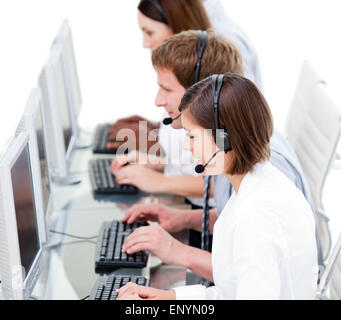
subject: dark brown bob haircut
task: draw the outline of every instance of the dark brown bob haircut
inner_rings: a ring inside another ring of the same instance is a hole
[[[225,73],[223,77],[223,83],[219,97],[219,114],[220,128],[226,128],[229,135],[234,155],[230,168],[226,168],[225,172],[231,175],[248,173],[252,169],[256,163],[269,159],[270,155],[270,138],[273,132],[273,123],[270,109],[263,95],[251,81],[241,76],[230,73]],[[192,120],[200,126],[206,129],[215,129],[214,114],[214,107],[212,87],[212,77],[208,77],[189,88],[183,97],[178,109],[183,113],[189,114]]]
[[[184,31],[169,38],[164,41],[152,51],[152,63],[155,68],[163,68],[171,71],[175,76],[180,84],[187,89],[194,83],[195,68],[198,58],[197,37],[197,31],[191,30]],[[241,75],[243,74],[242,57],[239,51],[233,43],[221,35],[210,29],[207,32],[207,42],[202,56],[200,69],[199,80],[203,79],[213,74],[221,74],[227,72],[235,73]]]
[[[211,27],[211,24],[201,0],[156,0],[163,11],[164,15],[159,11],[152,1],[148,0],[141,0],[138,6],[138,10],[143,14],[151,19],[167,24],[175,34],[185,30],[191,30],[195,29],[206,30]]]

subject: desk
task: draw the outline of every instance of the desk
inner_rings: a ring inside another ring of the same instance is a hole
[[[140,192],[136,195],[129,195],[95,196],[92,191],[88,170],[88,161],[93,158],[108,157],[108,155],[93,155],[91,149],[74,150],[70,163],[70,171],[80,177],[82,181],[79,185],[63,186],[54,185],[52,191],[54,210],[49,220],[50,229],[84,237],[97,236],[102,222],[122,218],[126,210],[135,203],[160,203],[181,208],[190,208],[184,204],[184,198],[172,195],[157,195]],[[79,240],[53,233],[50,238],[50,247],[46,248],[43,253],[44,269],[32,294],[41,299],[81,299],[89,294],[99,275],[95,273],[95,254],[96,240]],[[182,267],[163,264],[157,257],[150,257],[147,265],[144,269],[126,268],[117,269],[114,273],[121,274],[143,275],[150,279],[150,285],[156,288],[166,289],[174,283],[186,280],[186,269]],[[173,235],[181,241],[187,243],[188,233],[184,231]]]

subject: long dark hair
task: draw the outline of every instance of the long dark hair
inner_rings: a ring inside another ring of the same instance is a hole
[[[141,0],[138,6],[138,10],[143,14],[151,19],[167,24],[175,34],[186,30],[206,30],[210,28],[211,24],[201,0],[154,0],[159,4],[160,8],[154,5],[153,1],[147,0]],[[161,9],[163,13],[158,10]]]

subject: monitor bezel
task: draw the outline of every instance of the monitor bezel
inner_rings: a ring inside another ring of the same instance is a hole
[[[62,130],[63,141],[65,149],[65,153],[66,161],[69,162],[71,157],[72,151],[74,150],[77,138],[77,130],[74,123],[74,113],[72,109],[69,102],[67,85],[65,81],[65,74],[63,64],[63,54],[62,45],[58,43],[54,43],[51,47],[51,52],[49,61],[48,61],[50,73],[46,74],[50,79],[51,83],[54,83],[54,87],[56,94],[56,103],[58,106],[58,97],[57,99],[58,94],[57,89],[58,85],[56,72],[56,68],[60,68],[61,73],[63,81],[60,85],[64,88],[66,105],[69,117],[71,134],[70,140],[68,146],[65,145],[64,138],[63,126],[61,113],[59,112],[60,117],[59,117]]]
[[[71,28],[68,20],[64,20],[56,37],[53,43],[60,43],[62,48],[62,59],[64,71],[66,87],[67,87],[67,93],[71,110],[73,114],[74,125],[75,125],[77,132],[77,137],[79,134],[78,119],[80,114],[83,102],[82,97],[76,59],[74,48]],[[75,73],[76,87],[76,93],[73,89],[71,82],[71,78],[70,71],[71,67]]]
[[[60,44],[54,44],[51,48],[48,60],[39,74],[38,83],[42,93],[47,100],[46,104],[43,98],[44,119],[45,129],[47,140],[47,148],[52,180],[56,182],[68,176],[69,170],[69,164],[72,152],[76,143],[76,136],[72,122],[72,117],[70,114],[70,121],[71,137],[68,148],[65,147],[63,128],[61,114],[58,102],[57,84],[54,66],[59,63],[61,64],[62,49]]]
[[[3,206],[2,210],[0,228],[1,232],[0,243],[2,253],[8,253],[0,255],[0,267],[2,279],[2,284],[3,294],[6,299],[11,299],[20,300],[29,298],[40,275],[42,268],[42,245],[40,237],[39,227],[38,210],[36,203],[34,184],[34,175],[37,174],[32,166],[32,162],[30,148],[31,148],[29,134],[26,132],[19,135],[15,138],[6,151],[0,161],[0,172],[1,178],[0,182],[2,202]],[[21,261],[20,250],[15,209],[11,170],[26,146],[28,146],[29,152],[29,166],[31,171],[32,187],[35,209],[39,249],[25,278],[23,279],[21,272],[12,273],[18,266],[22,266]],[[18,284],[19,288],[15,290],[12,285],[14,282]]]
[[[38,218],[40,223],[39,228],[42,244],[46,243],[48,240],[48,221],[53,209],[52,200],[52,183],[49,165],[49,159],[47,149],[47,145],[46,132],[44,122],[44,114],[43,110],[41,92],[39,88],[34,88],[31,92],[25,108],[23,117],[19,126],[17,129],[16,136],[25,130],[29,133],[31,146],[30,151],[32,154],[30,159],[38,159],[38,161],[32,161],[32,165],[37,172],[35,176],[38,180],[34,182],[34,187],[38,189],[35,193],[37,206],[42,206],[41,211],[44,214],[39,214]],[[44,210],[44,201],[42,181],[38,147],[37,134],[35,124],[38,110],[40,110],[42,125],[42,132],[47,166],[49,189],[50,187],[50,193],[47,201],[46,212]]]

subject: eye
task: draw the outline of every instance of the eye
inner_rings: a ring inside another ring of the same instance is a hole
[[[163,86],[160,87],[166,92],[169,93],[171,92],[171,90]]]

